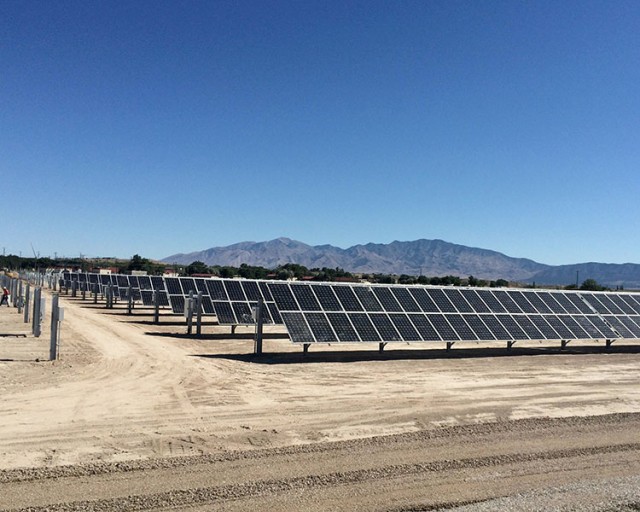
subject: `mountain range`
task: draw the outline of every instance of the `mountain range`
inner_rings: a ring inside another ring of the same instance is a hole
[[[524,283],[555,285],[575,284],[577,280],[595,279],[599,283],[611,287],[640,288],[640,264],[627,263],[623,264],[587,263],[553,266],[540,263],[524,258],[514,258],[495,251],[455,244],[440,240],[395,241],[388,244],[373,244],[357,245],[344,249],[330,245],[313,246],[287,238],[279,238],[263,242],[243,242],[223,247],[215,247],[201,251],[175,254],[164,258],[162,262],[184,264],[200,261],[209,265],[233,266],[238,267],[242,264],[272,268],[288,263],[295,263],[311,268],[339,268],[356,273],[374,273],[437,276],[452,275],[464,277],[471,275],[477,278],[490,280],[503,279]]]

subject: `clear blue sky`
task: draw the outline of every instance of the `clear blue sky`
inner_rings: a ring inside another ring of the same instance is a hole
[[[437,238],[552,264],[587,262],[640,262],[640,1],[627,1],[243,1],[0,1],[0,170],[3,207],[0,243],[7,253],[31,255],[31,243],[41,256],[79,255],[157,258],[250,240],[262,241],[284,236],[315,245],[327,243],[345,248],[360,243]]]

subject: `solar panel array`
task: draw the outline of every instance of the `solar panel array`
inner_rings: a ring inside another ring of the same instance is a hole
[[[107,287],[111,285],[115,296],[123,300],[128,300],[129,289],[131,289],[132,296],[134,301],[142,301],[144,305],[149,306],[154,305],[154,291],[158,294],[159,306],[169,306],[164,279],[162,276],[138,276],[119,274],[104,274],[77,272],[62,272],[60,278],[63,284],[67,288],[71,288],[72,282],[76,282],[77,289],[81,291],[92,292],[95,284],[98,288],[98,293],[104,294]]]
[[[202,292],[203,310],[204,314],[215,314],[220,325],[249,325],[255,323],[252,312],[261,297],[266,305],[263,314],[264,323],[282,323],[281,319],[264,282],[249,280],[191,278],[185,277],[167,277],[165,279],[170,303],[173,311],[177,313],[183,313],[185,301],[190,292],[197,293]]]
[[[640,294],[560,291],[428,287],[389,285],[286,283],[272,283],[268,284],[292,341],[298,343],[382,342],[458,341],[481,341],[627,339],[640,339]]]
[[[263,316],[265,323],[284,323],[294,343],[386,342],[477,341],[640,339],[640,294],[619,292],[554,291],[534,289],[499,289],[329,283],[317,283],[177,277],[110,275],[65,273],[63,277],[67,286],[71,280],[77,281],[79,289],[91,290],[93,283],[103,288],[111,283],[120,298],[127,298],[128,289],[132,290],[134,300],[141,300],[146,305],[153,305],[153,291],[159,292],[162,305],[171,307],[174,313],[183,313],[186,299],[190,293],[202,293],[203,314],[215,314],[221,325],[250,325],[255,323],[252,312],[261,297],[265,305]]]
[[[63,272],[62,277],[65,288],[70,288],[72,280],[76,282],[79,290],[92,291],[90,283],[97,283],[101,294],[108,285],[113,285],[114,294],[123,300],[127,300],[130,288],[134,301],[142,301],[145,306],[154,306],[153,291],[159,293],[160,306],[170,306],[173,313],[183,314],[186,300],[191,291],[195,295],[202,291],[202,307],[204,315],[216,315],[220,325],[250,325],[255,323],[252,312],[261,297],[265,305],[263,312],[263,323],[282,324],[282,320],[265,281],[251,280],[217,279],[184,277],[138,276],[119,274],[103,274]]]

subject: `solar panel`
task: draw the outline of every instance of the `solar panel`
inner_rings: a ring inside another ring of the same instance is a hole
[[[621,295],[616,294],[612,294],[609,298],[611,299],[622,312],[622,314],[631,315],[635,314],[636,312],[624,299]]]
[[[602,338],[606,337],[599,330],[586,316],[579,315],[575,315],[572,317],[587,333],[589,338]]]
[[[543,317],[549,324],[559,335],[561,340],[566,340],[574,338],[575,334],[565,325],[558,316],[554,315],[544,315]]]
[[[346,313],[328,312],[327,314],[327,318],[338,338],[342,342],[356,342],[361,341],[359,337],[351,323]]]
[[[576,321],[573,316],[567,315],[558,315],[558,317],[563,323],[573,334],[572,339],[588,339],[590,338],[588,334]]]
[[[373,292],[377,298],[382,307],[384,311],[391,312],[400,312],[404,310],[393,293],[389,288],[385,287],[374,287]]]
[[[363,308],[352,289],[347,286],[332,286],[333,291],[341,304],[343,309],[346,311],[363,311]]]
[[[364,287],[354,287],[353,290],[357,297],[360,302],[366,311],[374,312],[377,311],[384,311],[382,306],[371,289],[371,288],[362,286]]]
[[[473,309],[463,296],[458,290],[454,289],[444,289],[443,291],[452,304],[454,305],[457,311],[463,313],[472,312]]]
[[[408,316],[410,320],[413,324],[419,333],[423,340],[428,341],[440,341],[441,339],[437,332],[426,316],[427,315],[421,314],[409,314]]]
[[[600,316],[594,315],[590,315],[585,317],[599,332],[602,338],[607,339],[613,339],[618,338],[621,336],[610,327]]]
[[[379,333],[383,341],[404,341],[400,335],[389,318],[386,313],[371,313],[369,316],[372,322]]]
[[[203,294],[202,299],[202,307],[203,313],[209,315],[213,315],[215,314],[215,310],[213,306],[213,304],[209,296]]]
[[[505,328],[509,335],[511,340],[525,340],[529,338],[525,332],[514,319],[513,316],[506,314],[499,314],[495,316],[499,321]]]
[[[311,286],[297,285],[292,285],[291,289],[301,309],[305,311],[318,311],[322,309],[318,301],[312,291]]]
[[[238,325],[239,322],[237,320],[230,302],[224,301],[212,301],[216,316],[220,325]]]
[[[169,295],[182,295],[183,293],[182,288],[180,284],[180,280],[177,278],[165,278],[166,288]]]
[[[180,314],[184,313],[184,307],[185,301],[184,296],[180,295],[169,295],[169,299],[171,307],[174,313],[178,313]]]
[[[460,338],[455,331],[451,326],[443,314],[437,314],[427,314],[427,318],[433,326],[440,337],[443,340],[453,341],[460,340]]]
[[[542,339],[555,340],[559,340],[563,339],[551,325],[547,321],[544,316],[540,315],[531,315],[527,318],[532,322],[542,335]]]
[[[337,338],[324,313],[305,313],[304,315],[316,341],[321,342],[336,342]]]
[[[579,311],[584,314],[591,314],[595,311],[583,300],[582,295],[574,293],[566,293],[566,297],[573,302]]]
[[[116,277],[118,287],[123,288],[127,288],[129,285],[129,281],[128,276],[119,274]]]
[[[400,334],[404,341],[410,342],[411,341],[423,341],[420,335],[414,326],[409,319],[406,314],[402,313],[389,313],[389,318],[398,332]]]
[[[138,276],[139,289],[144,290],[152,290],[153,288],[151,282],[151,280],[149,276]]]
[[[459,339],[465,341],[475,341],[479,339],[468,325],[465,321],[463,316],[459,314],[451,314],[446,316],[449,323],[456,333]]]
[[[245,295],[249,301],[258,301],[261,297],[265,301],[269,299],[264,298],[256,281],[252,281],[246,280],[248,281],[241,281],[241,285],[243,289]]]
[[[534,306],[530,303],[526,296],[522,293],[514,290],[509,293],[510,298],[515,302],[522,312],[527,313],[536,313],[538,312]]]
[[[447,297],[442,289],[426,289],[427,292],[433,301],[438,307],[441,312],[456,312],[456,308],[450,301]]]
[[[151,283],[152,287],[152,289],[166,291],[166,287],[164,278],[160,276],[150,276]]]
[[[409,312],[421,312],[422,310],[418,304],[413,298],[407,288],[393,287],[392,286],[391,290],[393,294],[404,311]]]
[[[624,338],[629,338],[633,339],[636,338],[636,334],[633,333],[620,318],[612,315],[608,315],[604,317],[607,322]]]
[[[245,301],[247,300],[241,285],[239,281],[233,280],[224,280],[223,283],[230,301]]]
[[[195,278],[194,280],[196,288],[196,292],[201,292],[204,296],[208,296],[208,290],[206,286],[206,282],[204,278]]]
[[[205,284],[209,295],[212,301],[228,301],[229,299],[222,281],[218,280],[206,280]]]
[[[506,328],[500,322],[495,315],[486,314],[482,316],[482,320],[493,335],[495,339],[505,341],[509,341],[514,339],[514,337],[510,335]]]
[[[566,314],[567,312],[557,300],[555,299],[554,294],[547,292],[540,292],[536,294],[549,308],[554,314]]]
[[[258,286],[263,297],[265,301],[269,302],[273,302],[274,300],[272,295],[266,282],[258,282]]]
[[[632,295],[620,294],[620,298],[629,305],[629,307],[633,310],[635,314],[640,314],[640,297]]]
[[[545,338],[543,334],[540,331],[526,315],[513,315],[512,317],[520,327],[527,335],[530,339],[537,340],[541,340]]]
[[[507,292],[502,290],[494,290],[493,294],[509,313],[521,313],[522,311]]]
[[[623,317],[619,317],[619,318],[629,330],[635,334],[638,339],[640,339],[640,316],[634,316]]]
[[[469,314],[464,316],[465,319],[470,328],[473,330],[479,340],[487,341],[491,340],[495,340],[495,337],[479,315],[475,314]]]
[[[409,291],[424,312],[439,312],[439,309],[435,303],[432,299],[427,293],[425,289],[421,288],[409,288]]]
[[[507,311],[504,307],[493,294],[490,290],[478,290],[477,292],[480,297],[483,301],[489,308],[492,313],[504,313]]]
[[[375,342],[380,342],[381,340],[380,336],[366,313],[349,313],[348,316],[362,341]]]
[[[238,324],[247,325],[255,323],[253,317],[251,309],[248,303],[244,302],[232,302],[231,304],[235,314]]]
[[[293,342],[302,343],[312,343],[316,341],[302,313],[298,312],[282,312],[282,318],[285,324]]]
[[[465,299],[471,306],[474,312],[481,313],[488,313],[492,310],[484,303],[477,291],[470,289],[466,289],[462,291],[463,296],[464,294]]]
[[[280,311],[299,311],[300,309],[288,285],[284,283],[269,283],[269,287],[275,303]]]
[[[543,314],[547,314],[553,312],[549,306],[544,302],[538,293],[530,292],[523,292],[522,295],[524,295],[528,301],[533,307],[535,312]]]
[[[572,314],[578,314],[581,312],[570,299],[565,294],[561,293],[554,292],[550,294],[560,305],[567,313]]]
[[[593,293],[588,299],[591,304],[592,299],[596,299],[606,307],[608,311],[615,315],[619,314],[623,314],[625,313],[621,308],[617,306],[612,297],[611,298],[606,295],[602,294],[597,295]],[[608,312],[604,312],[605,314]]]
[[[322,284],[314,286],[314,290],[315,294],[323,308],[328,311],[342,311],[343,309],[334,292],[331,286],[325,284]]]

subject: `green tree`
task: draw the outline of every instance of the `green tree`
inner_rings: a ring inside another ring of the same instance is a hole
[[[222,266],[224,267],[219,267],[219,273],[220,277],[225,278],[232,278],[236,276],[238,271],[239,270],[234,267],[230,266]]]
[[[403,274],[399,276],[398,281],[399,284],[415,284],[416,280],[415,277],[409,275]]]
[[[206,274],[210,273],[209,268],[206,264],[200,261],[194,261],[185,268],[186,275],[201,274]]]
[[[128,271],[139,270],[145,270],[145,267],[150,263],[148,259],[144,258],[137,254],[135,254],[131,259],[127,267],[126,267]]]
[[[606,289],[606,288],[602,286],[594,279],[586,279],[582,284],[580,287],[580,290],[593,291],[602,291]]]

